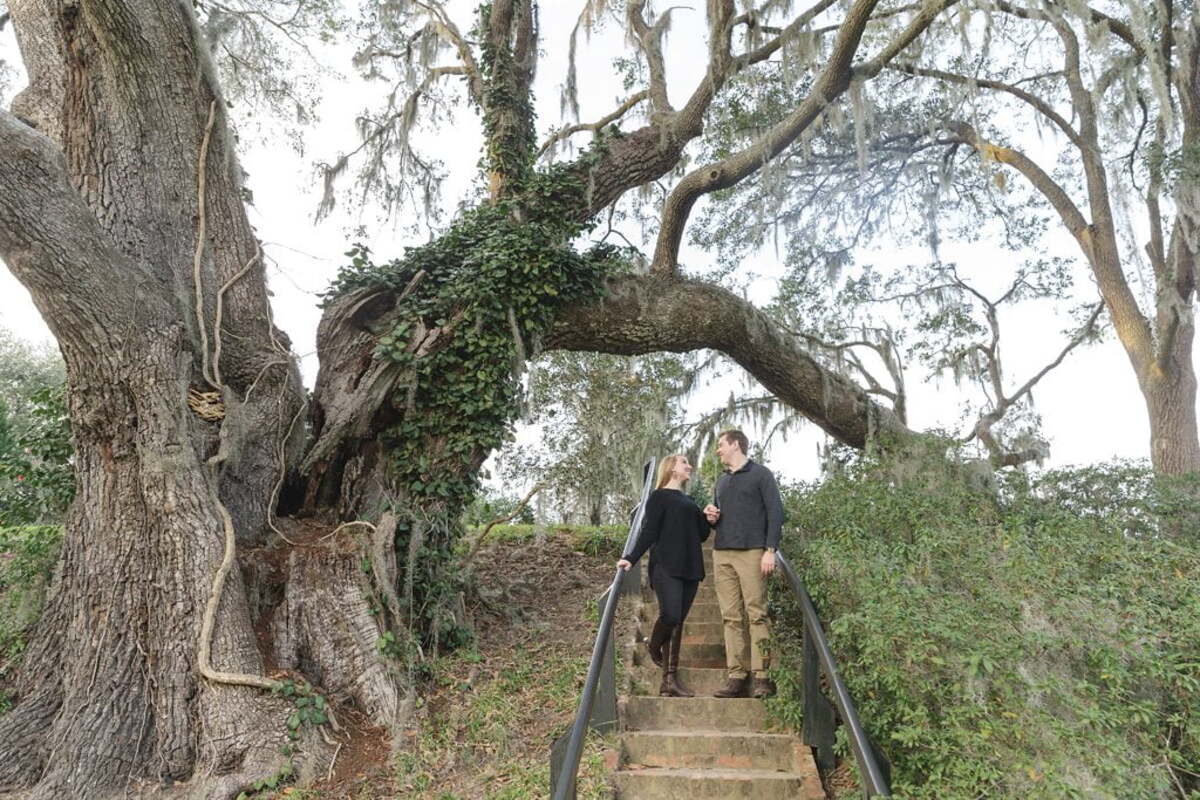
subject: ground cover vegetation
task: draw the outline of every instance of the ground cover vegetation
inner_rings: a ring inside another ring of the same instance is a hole
[[[953,465],[936,458],[917,469],[869,457],[816,485],[796,488],[787,495],[792,553],[821,611],[844,676],[872,738],[890,759],[896,796],[919,798],[1143,798],[1194,797],[1200,790],[1200,652],[1198,645],[1200,541],[1172,534],[1163,516],[1196,513],[1188,492],[1157,482],[1144,464],[1110,464],[1031,475],[1008,471],[997,487],[982,487]],[[794,724],[799,720],[799,616],[781,586],[772,593],[780,625],[779,698],[772,702],[773,713]],[[842,755],[852,761],[843,738]]]

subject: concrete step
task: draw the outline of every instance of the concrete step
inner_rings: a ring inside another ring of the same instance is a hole
[[[681,698],[650,696],[630,696],[623,700],[621,717],[625,730],[694,731],[742,731],[761,732],[766,730],[767,722],[764,704],[759,700],[748,698],[715,698],[709,697]]]
[[[684,646],[695,644],[723,644],[724,640],[723,626],[718,623],[694,623],[689,619],[685,624],[681,641]],[[638,629],[638,638],[643,641],[649,637],[653,630],[653,623],[643,622]]]
[[[623,737],[623,762],[628,765],[682,769],[739,769],[797,771],[802,767],[806,748],[791,735],[750,732],[656,731],[627,732]]]
[[[685,636],[679,659],[679,668],[723,668],[727,666],[723,642],[688,642]],[[633,661],[635,666],[656,669],[649,655],[645,642],[639,641],[633,649]]]
[[[824,797],[823,793],[812,794],[812,780],[799,773],[758,770],[714,770],[647,768],[639,770],[619,770],[611,776],[617,800],[675,800],[682,797],[691,800],[807,800]],[[818,780],[816,790],[821,790]]]
[[[689,642],[685,640],[682,645],[679,661],[680,666],[713,668],[726,666],[725,649],[723,641],[715,642]]]
[[[685,625],[689,622],[720,622],[722,618],[719,606],[715,600],[707,601],[697,599],[690,610]],[[639,613],[639,619],[652,622],[658,615],[658,608],[656,600],[650,599],[642,604]]]
[[[714,692],[725,684],[728,671],[724,668],[701,668],[680,666],[678,677],[684,686],[699,696],[711,697]],[[642,665],[635,666],[632,676],[642,688],[643,693],[656,695],[661,681],[661,669],[652,665],[647,657]]]

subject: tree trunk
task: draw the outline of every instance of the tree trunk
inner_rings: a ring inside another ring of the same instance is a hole
[[[0,256],[27,288],[56,337],[66,362],[78,494],[66,520],[63,554],[47,605],[17,679],[17,706],[0,720],[0,792],[19,791],[32,798],[102,798],[119,795],[231,797],[281,767],[291,704],[269,692],[260,650],[242,571],[229,570],[217,595],[214,580],[238,543],[247,549],[266,540],[277,486],[300,455],[302,390],[286,338],[272,325],[259,246],[247,221],[225,111],[188,4],[145,0],[13,0],[10,8],[32,85],[13,103],[20,119],[0,110]],[[323,642],[295,612],[320,575],[321,591],[361,594],[357,572],[335,566],[359,559],[333,553],[326,572],[312,566],[322,553],[315,548],[296,556],[296,580],[283,604],[293,655],[304,645],[323,675],[336,674],[339,661],[359,665],[381,631],[365,608],[347,608],[356,636]],[[347,696],[391,714],[402,713],[402,684],[379,681],[366,692],[339,684]],[[323,752],[311,731],[301,737],[310,760]],[[269,591],[257,585],[249,594],[260,601]],[[247,575],[265,575],[247,562]]]

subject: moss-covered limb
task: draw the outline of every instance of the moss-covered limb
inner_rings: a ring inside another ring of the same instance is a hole
[[[666,351],[683,352],[706,348],[718,350],[733,358],[774,395],[809,418],[841,442],[860,449],[885,433],[903,441],[914,435],[893,411],[874,402],[863,390],[818,362],[795,335],[744,299],[723,288],[700,281],[628,275],[610,281],[604,301],[575,304],[561,314],[547,341],[548,346],[571,350],[591,350],[619,354],[635,354]]]
[[[489,177],[490,197],[493,203],[522,186],[530,175],[536,146],[532,92],[532,81],[536,59],[536,36],[533,0],[496,0],[480,7],[477,35],[481,42],[481,69],[484,85],[482,114],[486,149],[485,167]]]
[[[588,228],[573,213],[586,189],[572,170],[558,168],[525,176],[520,193],[468,212],[438,239],[389,262],[376,263],[367,249],[357,246],[326,300],[326,320],[317,336],[322,365],[313,402],[316,439],[308,460],[313,501],[332,498],[345,514],[372,517],[385,505],[397,509],[396,550],[404,567],[399,589],[407,617],[434,640],[455,628],[449,617],[457,589],[447,560],[461,533],[459,518],[477,489],[479,465],[507,436],[520,408],[520,374],[526,358],[536,351],[561,307],[599,297],[606,277],[625,268],[621,252],[605,246],[579,253],[571,243]]]

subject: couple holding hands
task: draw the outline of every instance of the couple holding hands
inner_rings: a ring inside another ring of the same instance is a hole
[[[775,478],[767,468],[747,458],[748,440],[741,430],[727,430],[718,436],[717,454],[726,471],[716,481],[713,503],[702,510],[683,490],[694,469],[683,455],[667,456],[659,466],[655,489],[647,499],[642,525],[632,549],[617,563],[626,571],[649,550],[650,556],[649,578],[658,600],[659,614],[647,643],[650,657],[663,670],[661,696],[689,697],[694,695],[680,683],[677,674],[683,626],[705,572],[701,547],[715,527],[713,562],[715,587],[722,618],[728,680],[714,697],[768,697],[775,691],[767,675],[769,660],[765,649],[769,633],[766,606],[766,578],[774,571],[783,518],[782,502]]]

